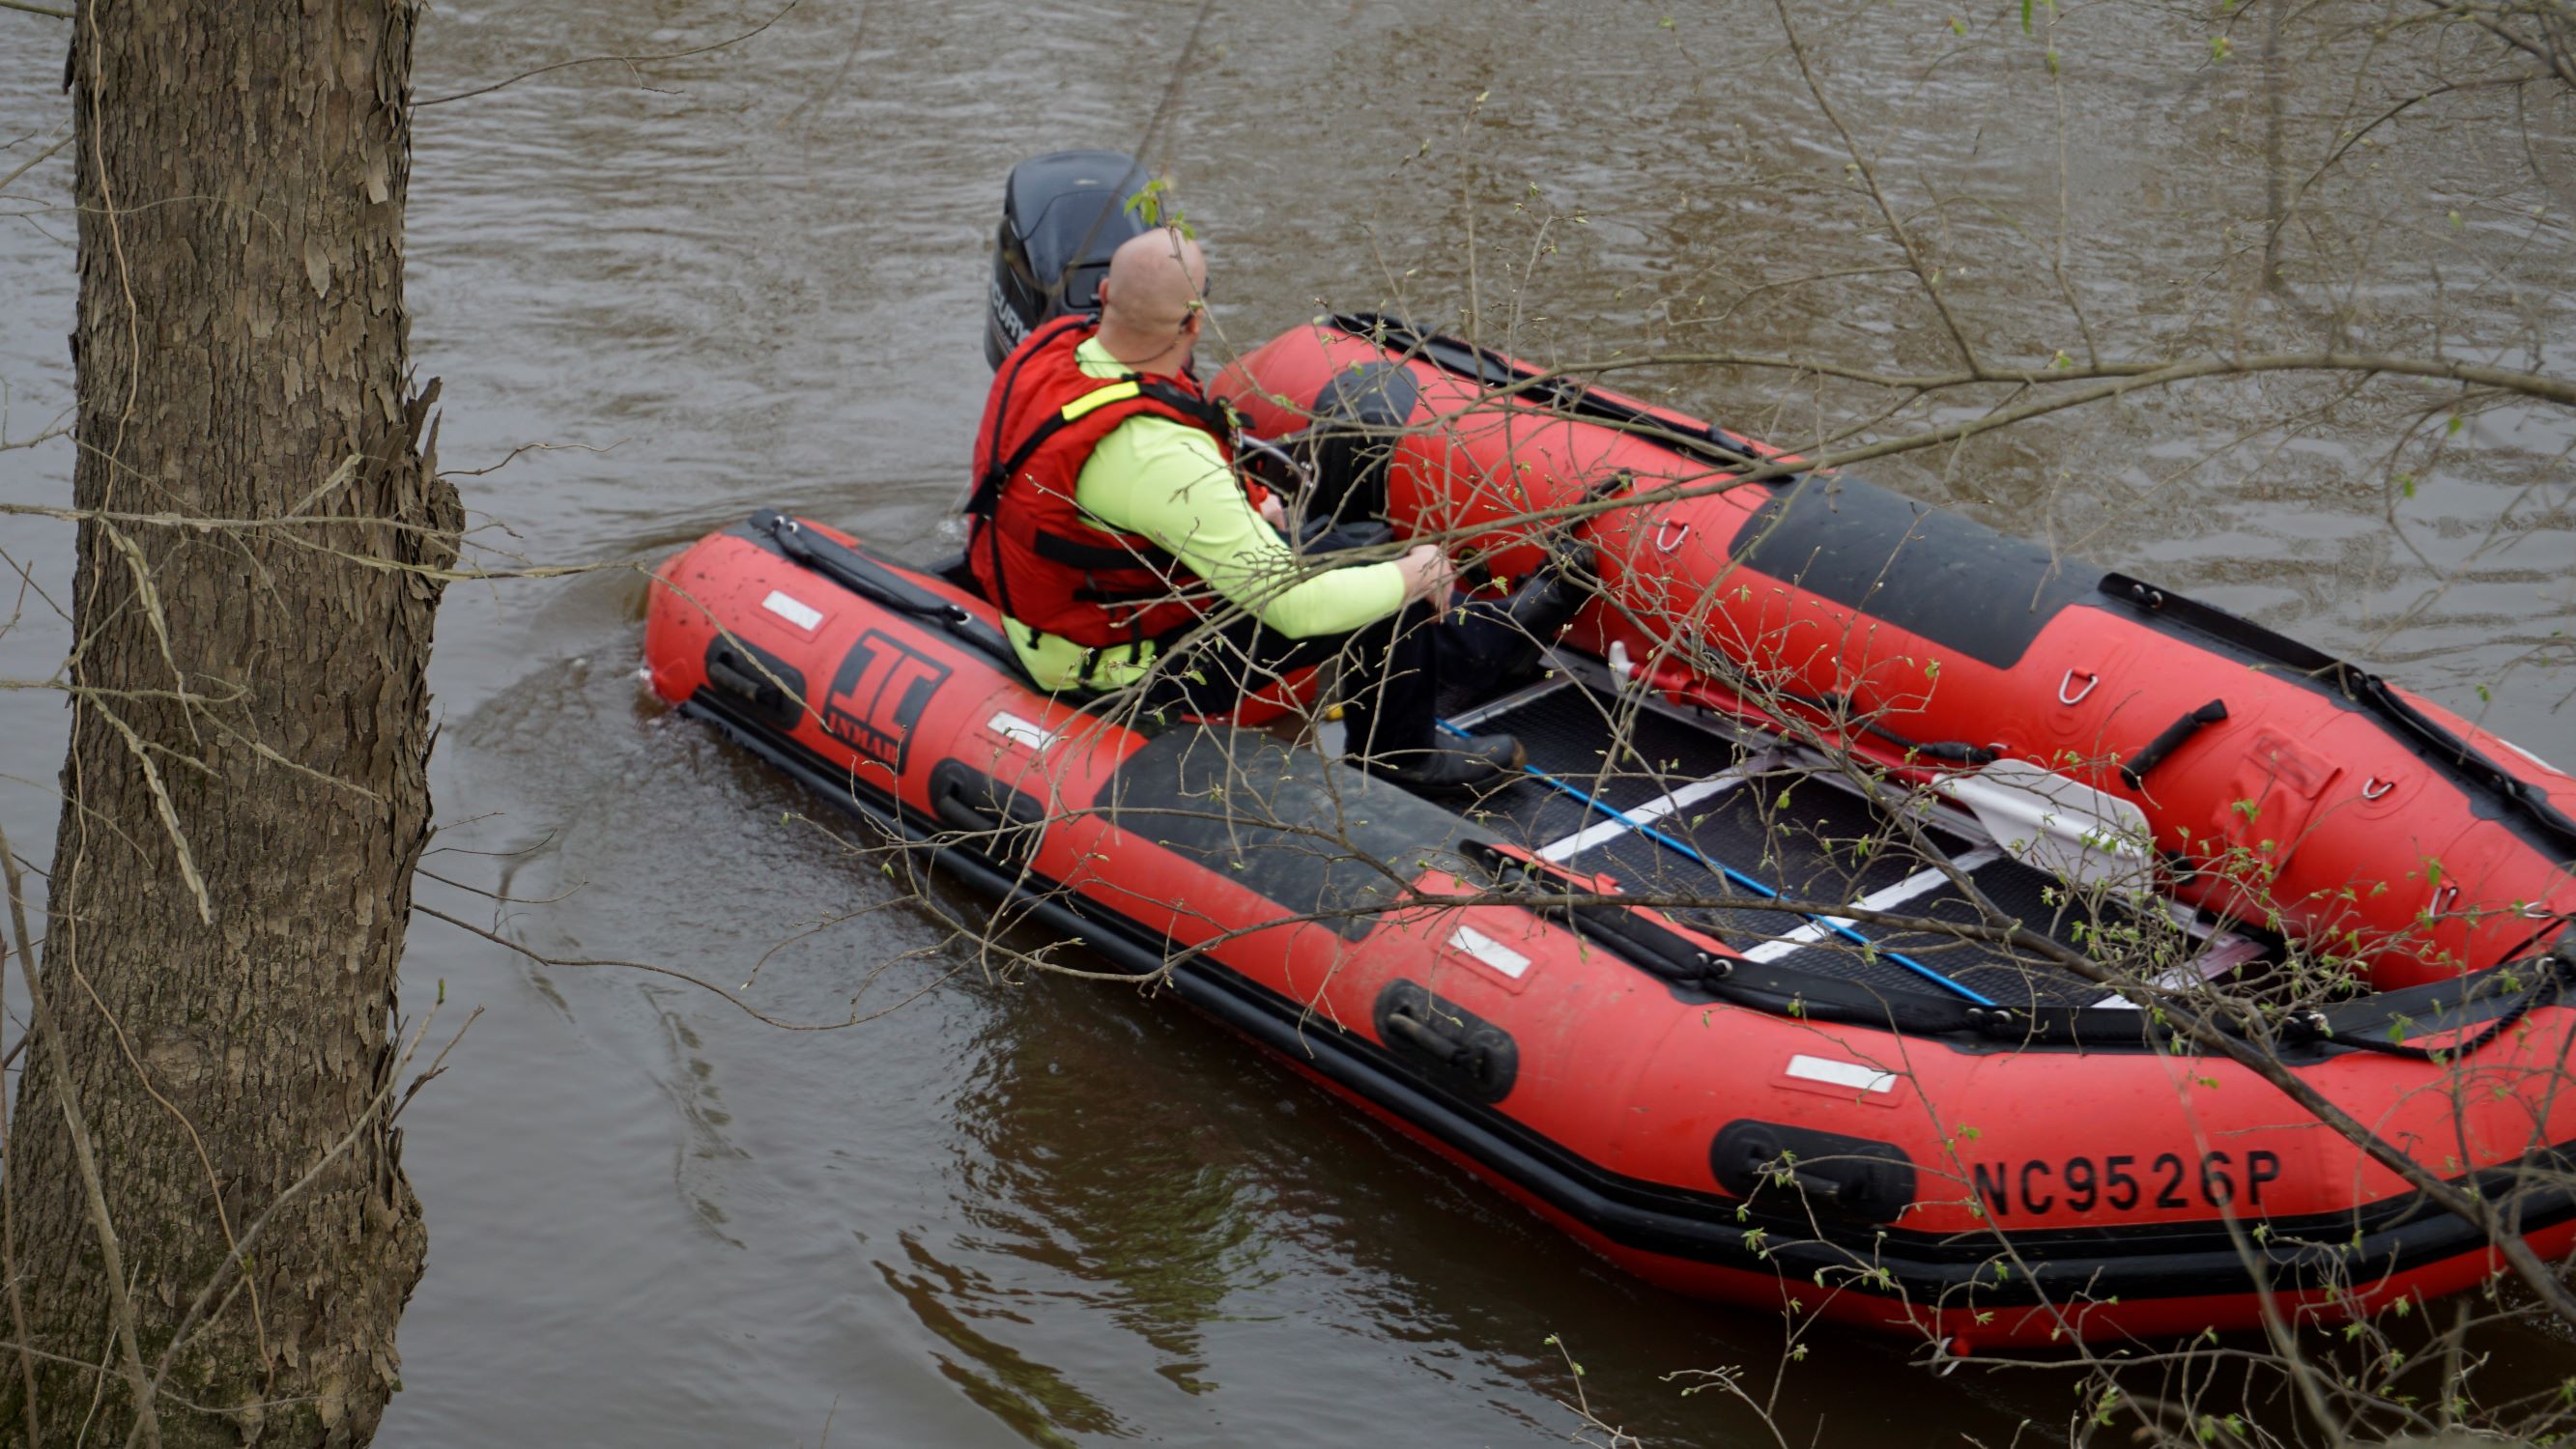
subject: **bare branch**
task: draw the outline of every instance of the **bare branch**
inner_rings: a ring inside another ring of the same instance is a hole
[[[1931,268],[1880,185],[1874,164],[1849,131],[1813,72],[1803,43],[1789,14],[1787,0],[1773,0],[1794,60],[1811,96],[1840,137],[1875,206],[1907,258],[1909,266],[1923,286],[1962,357],[1972,370],[1978,368],[1978,355],[1963,326],[1954,315],[1940,289],[1938,272]]]
[[[0,178],[0,188],[5,188],[43,162],[70,145],[73,138],[67,134],[35,156]],[[17,3],[17,0],[0,0],[0,7],[40,10],[36,6]]]
[[[491,93],[526,79],[568,68],[601,63],[623,63],[631,67],[643,64],[683,59],[722,50],[758,36],[795,8],[801,0],[788,0],[787,4],[759,25],[722,41],[676,51],[648,54],[607,54],[569,59],[537,67],[496,82],[464,91],[415,101],[415,108],[441,104]]]
[[[43,1039],[41,1053],[47,1061],[52,1089],[64,1119],[92,1226],[98,1238],[112,1320],[136,1416],[134,1428],[142,1443],[156,1445],[161,1441],[154,1394],[140,1358],[134,1312],[120,1243],[105,1196],[92,1138],[67,1063],[67,1053],[29,949],[22,879],[4,833],[0,830],[0,878],[5,878],[21,973],[29,994],[33,1018],[33,1035]]]

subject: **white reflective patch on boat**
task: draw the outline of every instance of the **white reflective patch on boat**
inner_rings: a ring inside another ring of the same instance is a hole
[[[764,598],[762,607],[785,619],[801,630],[811,631],[822,622],[824,615],[821,611],[780,591],[773,590]]]
[[[1448,940],[1449,946],[1514,980],[1519,979],[1531,965],[1528,957],[1467,926],[1459,926]]]
[[[1875,1093],[1892,1093],[1897,1075],[1858,1063],[1800,1054],[1792,1056],[1785,1075],[1800,1079]]]
[[[1006,738],[1035,750],[1042,752],[1055,742],[1055,735],[1036,723],[1004,711],[988,720],[987,727]]]

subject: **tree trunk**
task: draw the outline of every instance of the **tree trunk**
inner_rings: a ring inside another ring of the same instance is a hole
[[[425,1235],[391,1124],[396,970],[427,816],[427,665],[440,568],[452,559],[459,510],[421,435],[436,390],[411,387],[402,278],[414,0],[83,0],[68,68],[78,153],[77,508],[72,727],[41,972],[41,1015],[12,1113],[4,1179],[28,1334],[38,1356],[0,1351],[0,1436],[13,1443],[364,1444],[398,1385],[394,1326],[423,1265]],[[169,1353],[170,1371],[141,1424],[135,1380],[149,1383]],[[173,1355],[171,1345],[212,1283],[202,1316]],[[243,1271],[226,1262],[258,1223]]]

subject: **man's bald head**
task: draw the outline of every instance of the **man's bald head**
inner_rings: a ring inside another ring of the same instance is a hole
[[[1206,292],[1206,266],[1200,245],[1173,228],[1158,227],[1130,239],[1115,251],[1099,293],[1102,309],[1101,341],[1117,358],[1140,366],[1176,351],[1186,360]]]

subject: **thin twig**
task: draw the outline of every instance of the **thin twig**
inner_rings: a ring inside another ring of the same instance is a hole
[[[1930,267],[1880,185],[1874,165],[1843,122],[1811,68],[1804,46],[1784,0],[1773,1],[1794,59],[1811,96],[1840,137],[1875,206],[1904,253],[1965,362],[1973,369],[1978,368],[1978,356],[1961,323],[1953,314],[1938,285],[1938,274]]]
[[[789,0],[783,8],[753,28],[722,41],[672,52],[628,55],[620,54],[597,55],[559,61],[532,69],[493,83],[465,91],[414,101],[415,108],[441,104],[491,93],[526,79],[571,67],[612,62],[634,65],[682,59],[722,50],[757,36],[768,29],[796,7],[800,0]]]
[[[178,869],[195,902],[202,924],[214,924],[209,893],[198,870],[175,807],[141,737],[116,714],[93,698],[89,704],[119,735],[141,769],[149,793],[175,851]]]
[[[2450,0],[2425,0],[2426,4],[2445,15],[2477,24],[2515,48],[2522,50],[2547,64],[2560,80],[2571,86],[2576,86],[2576,59],[2561,48],[2533,40],[2472,5],[2455,3]]]
[[[6,1169],[7,1129],[7,1097],[5,1073],[11,1059],[25,1046],[30,1036],[23,1032],[0,1058],[0,1279],[5,1282],[26,1397],[24,1423],[30,1449],[40,1449],[42,1439],[37,1385],[14,1241],[14,1189],[16,1174]],[[0,983],[5,983],[8,959],[15,954],[22,972],[32,979],[36,969],[36,943],[26,937],[25,914],[19,895],[21,885],[12,856],[7,886],[10,896],[10,914],[16,923],[14,936],[0,941]],[[6,850],[5,839],[0,839],[0,853]]]
[[[0,176],[0,189],[4,189],[31,170],[68,146],[74,138],[68,134],[4,176]],[[33,10],[39,8],[31,5],[16,4],[14,0],[0,0],[0,6]]]
[[[497,933],[415,901],[411,910],[460,928],[521,955],[540,965],[561,969],[615,968],[672,978],[715,995],[765,1025],[783,1030],[803,1032],[837,1030],[872,1020],[884,1013],[854,1013],[844,1021],[798,1022],[770,1016],[726,989],[676,968],[646,962],[618,959],[554,958]]]
[[[54,1092],[64,1117],[88,1211],[100,1245],[110,1311],[136,1414],[135,1432],[143,1443],[158,1446],[160,1435],[152,1385],[143,1369],[120,1243],[108,1207],[92,1141],[67,1064],[68,1048],[51,1013],[48,994],[21,954],[22,976],[29,992],[34,1034],[41,1038]],[[23,904],[22,880],[4,833],[0,830],[0,873],[4,873],[12,922],[19,941],[29,940]]]

